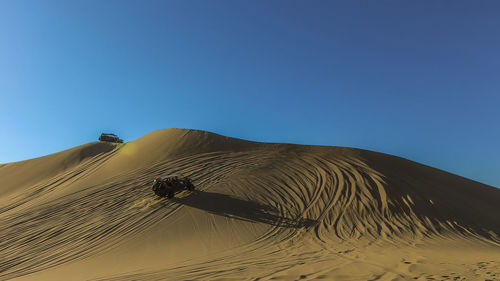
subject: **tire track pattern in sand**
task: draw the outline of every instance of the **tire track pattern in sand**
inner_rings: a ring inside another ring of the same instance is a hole
[[[251,267],[262,276],[268,276],[304,263],[308,258],[320,261],[337,255],[339,250],[332,241],[344,241],[343,251],[348,251],[348,240],[364,238],[371,241],[402,241],[402,237],[420,238],[433,235],[444,235],[447,231],[480,237],[473,231],[452,223],[435,221],[416,215],[407,199],[391,200],[386,193],[383,175],[366,165],[361,159],[340,153],[332,154],[320,154],[287,147],[273,151],[215,152],[179,157],[113,176],[98,184],[92,184],[73,193],[47,201],[41,200],[59,188],[70,187],[76,180],[80,183],[105,164],[118,150],[98,156],[45,183],[31,188],[27,196],[17,198],[16,202],[0,207],[0,258],[0,279],[8,279],[38,271],[70,261],[87,257],[113,248],[128,238],[145,231],[182,209],[184,205],[177,202],[154,198],[150,190],[150,182],[156,175],[182,173],[192,177],[196,185],[203,191],[209,192],[214,186],[226,185],[231,196],[260,204],[270,208],[261,210],[260,219],[255,219],[231,214],[237,219],[268,225],[268,231],[254,241],[250,241],[231,254],[220,253],[217,259],[196,261],[155,271],[116,277],[116,280],[162,280],[166,278],[191,279],[212,279],[232,276]],[[299,256],[288,255],[295,248],[302,247],[301,238],[312,235],[320,250]],[[225,260],[231,260],[231,266],[222,271],[214,268]],[[274,261],[285,258],[287,262],[278,264]],[[258,257],[251,254],[259,251]]]
[[[457,233],[458,225],[446,224],[416,215],[406,200],[391,201],[386,193],[383,176],[359,159],[353,157],[337,155],[333,157],[328,155],[322,157],[311,153],[297,151],[293,153],[278,153],[265,159],[258,159],[260,164],[256,167],[246,167],[244,174],[227,176],[220,182],[240,187],[239,191],[234,192],[236,196],[248,196],[248,190],[253,190],[252,199],[275,208],[280,213],[275,217],[281,220],[273,223],[271,228],[261,237],[243,246],[237,252],[220,253],[218,257],[208,260],[191,261],[183,265],[168,267],[162,270],[121,276],[109,280],[154,280],[177,279],[215,279],[245,276],[244,272],[252,272],[249,278],[240,278],[251,280],[258,278],[265,280],[311,261],[318,262],[335,260],[338,265],[354,262],[354,259],[346,259],[344,254],[352,251],[349,247],[349,239],[366,239],[368,244],[375,242],[388,244],[407,243],[410,236],[413,241],[431,236],[443,236],[447,233]],[[302,238],[313,235],[320,250],[298,255],[293,253],[304,253]],[[374,263],[370,266],[379,267],[381,273],[388,273],[395,277],[408,278],[405,273]],[[326,268],[311,275],[311,277],[319,276],[332,268]],[[466,235],[478,236],[471,232]],[[225,261],[231,261],[230,265]]]

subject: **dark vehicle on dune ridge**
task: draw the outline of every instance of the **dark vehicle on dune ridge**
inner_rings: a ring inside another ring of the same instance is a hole
[[[113,134],[102,133],[100,137],[99,136],[99,141],[111,142],[118,143],[123,143],[123,140],[118,137],[117,135]]]
[[[180,175],[167,175],[165,176],[159,177],[154,180],[152,190],[157,196],[162,197],[173,198],[175,194],[181,191],[186,190],[193,191],[195,188],[190,179],[187,177]]]

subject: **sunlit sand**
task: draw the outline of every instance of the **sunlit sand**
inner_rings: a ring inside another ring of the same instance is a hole
[[[133,142],[122,144],[95,142],[44,157],[0,166],[0,280],[312,280],[500,280],[500,190],[465,178],[394,156],[351,148],[259,143],[230,138],[198,130],[169,129],[153,132]],[[152,180],[157,176],[175,173],[187,174],[198,188],[194,192],[184,191],[169,199],[156,197],[151,190]]]

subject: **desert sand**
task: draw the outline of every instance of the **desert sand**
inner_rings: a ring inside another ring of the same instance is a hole
[[[36,159],[0,165],[0,280],[326,280],[500,280],[500,190],[450,173],[394,156],[353,148],[260,143],[231,138],[203,131],[179,129],[167,129],[153,132],[129,143],[119,144],[94,142]],[[157,198],[151,190],[152,180],[158,175],[182,173],[192,178],[197,190],[180,192],[174,199]]]

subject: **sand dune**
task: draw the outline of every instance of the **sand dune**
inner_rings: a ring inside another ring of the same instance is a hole
[[[256,143],[195,130],[169,129],[153,132],[135,141],[123,144],[92,143],[40,158],[0,166],[0,280],[32,280],[372,280],[500,280],[500,190],[443,171],[390,155],[350,148]],[[152,179],[160,174],[180,173],[190,176],[198,189],[194,192],[184,192],[170,200],[156,198],[151,190]]]

